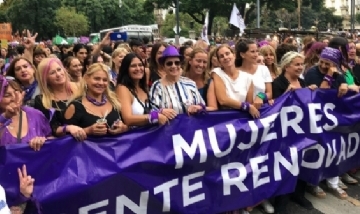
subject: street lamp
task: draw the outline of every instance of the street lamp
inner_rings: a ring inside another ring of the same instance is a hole
[[[179,0],[176,0],[176,29],[175,42],[178,47],[180,44],[179,38],[180,36],[179,34],[180,32],[179,14]]]
[[[123,14],[121,10],[120,13],[121,24],[123,27]],[[123,5],[123,4],[122,0],[119,0],[119,5],[120,11],[121,9]]]

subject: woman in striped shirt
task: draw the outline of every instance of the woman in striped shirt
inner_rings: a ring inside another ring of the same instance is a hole
[[[205,103],[198,90],[195,82],[185,77],[181,77],[181,63],[183,59],[174,46],[168,46],[164,51],[162,56],[159,60],[159,63],[163,66],[165,73],[164,77],[154,82],[150,90],[150,98],[153,103],[163,109],[162,113],[170,119],[173,119],[177,114],[186,113],[196,113],[202,111],[207,111]]]

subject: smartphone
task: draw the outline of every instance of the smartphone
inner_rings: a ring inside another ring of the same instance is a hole
[[[103,118],[101,119],[99,119],[95,122],[99,124],[107,123],[107,120]]]
[[[124,33],[120,32],[114,32],[116,33],[111,33],[110,36],[110,40],[115,41],[124,40],[124,41],[126,40]]]

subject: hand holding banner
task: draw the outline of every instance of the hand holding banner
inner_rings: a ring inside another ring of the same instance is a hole
[[[308,182],[316,184],[322,179],[338,175],[360,164],[359,135],[360,95],[336,99],[336,91],[300,89],[286,94],[277,100],[273,106],[262,109],[260,119],[252,120],[248,114],[235,111],[223,111],[194,116],[180,115],[168,125],[134,130],[118,137],[92,138],[83,143],[77,143],[74,139],[67,137],[47,142],[40,152],[34,152],[26,145],[14,145],[0,149],[0,184],[6,188],[10,199],[18,193],[17,167],[26,164],[29,172],[36,179],[35,196],[41,202],[45,213],[59,214],[90,213],[96,212],[111,213],[143,213],[156,214],[165,212],[193,214],[213,214],[253,205],[265,199],[281,194],[292,192],[299,177]]]

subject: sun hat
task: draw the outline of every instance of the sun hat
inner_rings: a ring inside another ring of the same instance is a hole
[[[162,55],[159,59],[159,63],[161,64],[165,64],[164,63],[167,58],[173,57],[177,57],[181,60],[179,61],[183,61],[184,57],[185,56],[180,55],[178,51],[174,46],[170,45],[164,50],[164,51]]]

